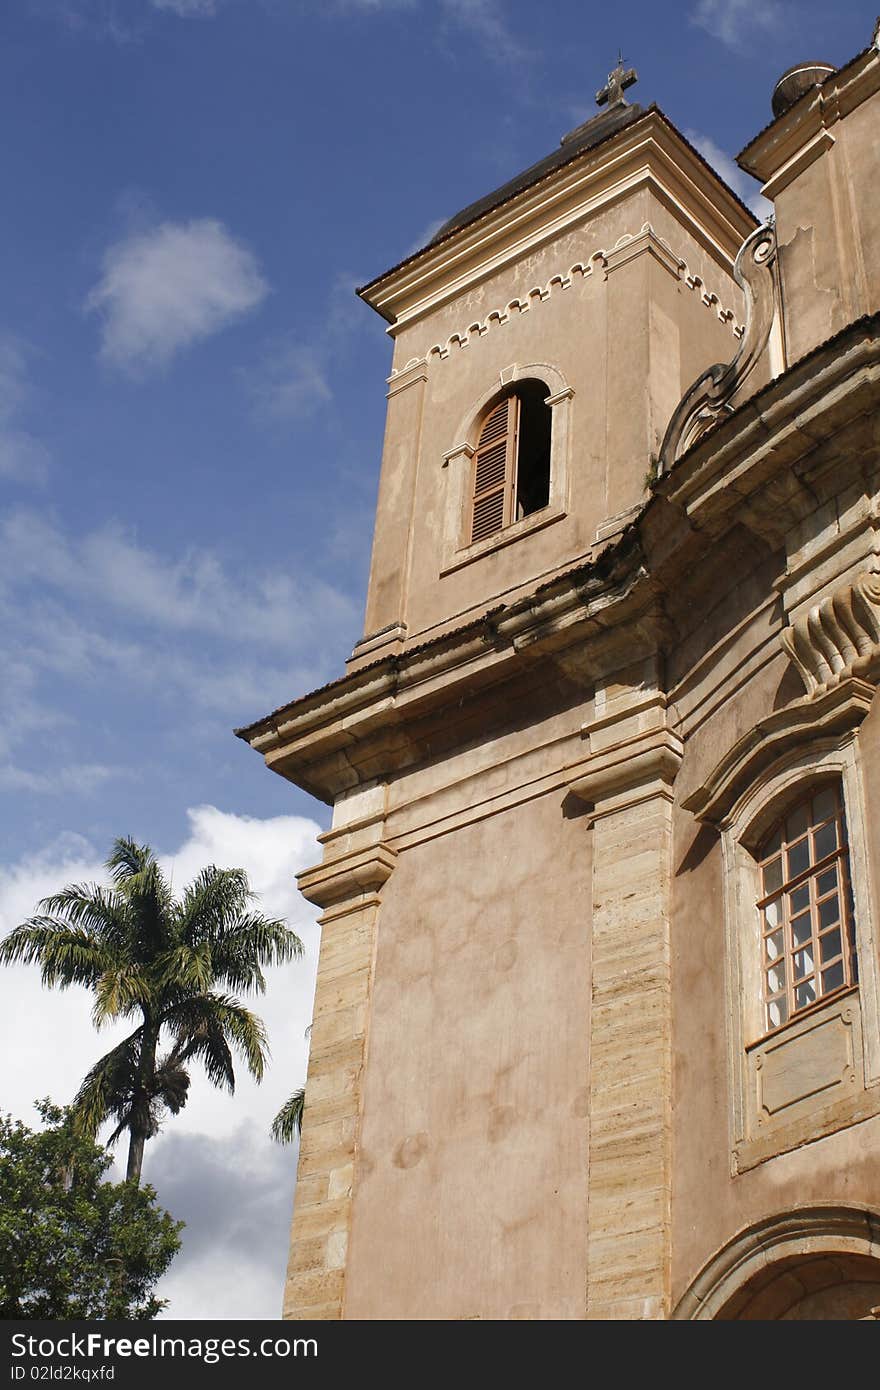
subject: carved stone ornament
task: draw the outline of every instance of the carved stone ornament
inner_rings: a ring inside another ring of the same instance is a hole
[[[780,642],[804,680],[808,696],[822,693],[848,676],[866,677],[880,672],[880,574],[862,573],[851,583],[837,590],[780,633]]]
[[[744,241],[737,255],[733,270],[734,278],[744,292],[746,303],[746,325],[737,352],[730,363],[713,365],[697,379],[684,395],[668,425],[660,451],[659,474],[663,474],[722,416],[732,411],[731,399],[744,383],[766,347],[775,314],[776,298],[774,281],[776,256],[775,220],[772,216]]]

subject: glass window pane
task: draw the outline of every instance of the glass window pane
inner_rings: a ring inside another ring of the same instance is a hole
[[[789,848],[786,854],[787,866],[787,878],[793,878],[808,867],[810,861],[809,854],[808,842],[806,838]]]
[[[794,962],[794,978],[797,980],[812,972],[814,967],[814,962],[813,949],[805,949],[795,953],[793,958]]]
[[[766,975],[767,981],[767,987],[766,992],[768,996],[773,995],[785,989],[785,960],[781,960],[768,970]]]
[[[820,938],[820,955],[823,963],[833,959],[841,954],[842,949],[841,934],[839,928]]]
[[[793,892],[790,896],[789,901],[789,909],[791,916],[801,912],[809,907],[810,891],[809,882],[804,884]]]
[[[781,921],[781,899],[777,898],[766,904],[764,909],[765,923],[767,928],[775,928]]]
[[[826,994],[842,986],[844,982],[844,969],[842,960],[838,962],[822,973],[822,993]]]
[[[783,828],[781,824],[775,832],[764,844],[759,857],[765,858],[772,854],[778,853],[782,846]]]
[[[830,821],[816,832],[814,836],[814,859],[819,860],[831,853],[837,848],[837,829],[835,821]]]
[[[819,823],[837,814],[838,806],[836,791],[831,785],[818,792],[813,801],[813,812],[814,822]]]
[[[786,998],[782,997],[767,1004],[767,1011],[768,1027],[773,1028],[778,1027],[788,1021],[788,1006]]]
[[[837,888],[838,879],[836,866],[828,869],[818,876],[817,883],[817,892],[819,896],[823,896]]]
[[[791,924],[793,941],[795,946],[800,946],[811,939],[812,931],[812,924],[809,912],[794,918]]]
[[[782,867],[780,858],[776,858],[768,864],[764,866],[763,873],[763,889],[764,895],[773,892],[781,886],[782,880]]]
[[[783,932],[780,930],[765,938],[765,946],[767,961],[770,962],[777,961],[782,954],[784,948],[783,941]]]
[[[794,809],[786,821],[786,839],[790,842],[797,839],[805,833],[809,824],[810,803],[806,803]]]
[[[819,906],[819,914],[820,930],[832,925],[840,920],[839,902],[838,895],[834,894],[829,898],[825,899]]]
[[[798,1009],[806,1007],[816,1001],[816,991],[813,979],[797,985],[795,992],[795,1005]]]

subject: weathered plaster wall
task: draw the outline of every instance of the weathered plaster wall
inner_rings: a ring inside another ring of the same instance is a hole
[[[383,894],[364,1090],[364,1115],[356,1178],[345,1316],[351,1318],[583,1318],[586,1295],[587,1102],[589,1018],[590,844],[581,820],[562,817],[559,797],[552,794],[402,852]]]

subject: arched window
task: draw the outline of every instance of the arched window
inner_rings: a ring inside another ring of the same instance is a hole
[[[821,786],[796,803],[759,845],[756,855],[760,872],[758,909],[761,921],[763,1004],[766,1031],[771,1032],[821,1000],[857,982],[853,897],[851,892],[847,826],[839,781]]]
[[[474,456],[470,542],[476,542],[547,506],[550,498],[551,412],[547,402],[550,393],[544,382],[526,379],[491,407],[483,420]]]

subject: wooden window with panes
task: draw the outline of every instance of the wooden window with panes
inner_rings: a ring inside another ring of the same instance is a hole
[[[474,455],[472,497],[469,533],[470,543],[476,543],[548,505],[550,492],[551,413],[546,401],[549,394],[545,383],[528,379],[491,408],[482,425]]]
[[[840,783],[823,786],[792,808],[759,847],[760,897],[757,905],[761,921],[764,1027],[768,1033],[776,1030],[804,1011],[858,981],[846,822]]]

